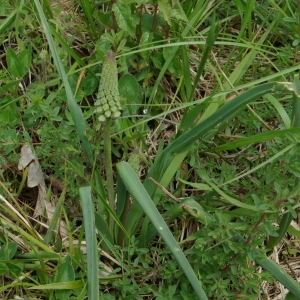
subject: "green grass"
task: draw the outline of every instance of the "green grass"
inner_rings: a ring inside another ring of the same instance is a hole
[[[0,74],[0,254],[0,298],[61,299],[257,299],[276,296],[283,297],[277,288],[279,282],[291,292],[287,297],[300,298],[300,287],[291,268],[284,265],[300,251],[296,241],[300,234],[297,227],[299,190],[299,80],[298,76],[299,8],[294,1],[194,1],[142,3],[138,1],[93,2],[84,0],[55,4],[48,1],[3,1],[0,10],[1,69]],[[104,59],[111,50],[117,59],[120,100],[123,108],[121,117],[102,124],[94,112]]]

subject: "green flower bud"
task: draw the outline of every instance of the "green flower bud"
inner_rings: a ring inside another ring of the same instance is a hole
[[[104,115],[100,115],[98,118],[99,122],[103,123],[104,121],[105,123],[106,119]]]
[[[110,107],[107,103],[102,106],[102,107],[104,111],[109,111],[110,109]]]
[[[111,116],[111,111],[106,111],[104,114],[105,117],[108,118]]]
[[[110,110],[113,112],[115,112],[119,109],[115,106],[114,106],[110,108],[112,109]]]
[[[112,113],[112,118],[116,119],[117,118],[121,115],[121,113],[118,109],[118,111]]]
[[[116,118],[121,115],[121,111],[120,98],[118,88],[118,82],[117,65],[116,60],[114,55],[111,51],[106,57],[103,65],[102,72],[99,89],[96,102],[95,103],[95,112],[98,116],[98,120],[101,122],[105,122],[107,118]]]

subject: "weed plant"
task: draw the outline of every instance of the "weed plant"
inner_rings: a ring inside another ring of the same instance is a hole
[[[48,1],[2,0],[0,7],[1,70],[0,77],[0,269],[1,282],[0,293],[2,299],[159,299],[272,299],[279,295],[282,299],[300,299],[300,287],[297,281],[298,271],[288,264],[289,259],[298,258],[299,246],[295,241],[300,235],[298,226],[300,102],[299,82],[299,8],[294,1],[215,1],[211,0],[187,1],[95,1],[81,0],[54,2]],[[108,80],[102,69],[108,58],[116,58],[118,87],[122,112],[118,118],[99,117],[101,103],[98,89],[107,88]],[[277,288],[281,283],[290,293]],[[29,156],[27,165],[20,162]]]

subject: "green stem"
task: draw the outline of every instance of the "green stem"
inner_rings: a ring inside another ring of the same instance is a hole
[[[112,167],[111,146],[111,137],[110,132],[111,124],[111,120],[112,119],[108,118],[104,126],[104,152],[105,170],[106,174],[107,190],[109,204],[112,210],[115,211],[115,199],[114,191],[113,172]],[[112,217],[110,215],[109,220],[109,226],[111,233],[113,233],[114,221]]]

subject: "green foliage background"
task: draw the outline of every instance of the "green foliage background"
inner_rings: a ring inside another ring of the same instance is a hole
[[[0,273],[3,284],[0,294],[5,300],[15,296],[46,299],[203,299],[257,299],[276,293],[276,281],[280,282],[291,291],[288,297],[300,295],[299,283],[292,279],[296,274],[281,272],[283,267],[272,263],[274,246],[281,263],[298,256],[299,248],[295,241],[299,236],[298,223],[299,175],[299,62],[299,6],[295,1],[152,1],[91,1],[83,0],[62,2],[14,0],[1,0],[0,7],[1,68],[0,73]],[[122,115],[106,127],[98,122],[94,110],[103,62],[111,50],[117,58],[120,99],[123,107]],[[47,201],[53,203],[55,213],[52,220],[33,214],[39,191],[26,186],[27,170],[18,170],[19,150],[28,142],[35,151],[45,177],[47,188]],[[54,224],[65,224],[68,233],[65,237]],[[113,163],[108,164],[107,148]]]

